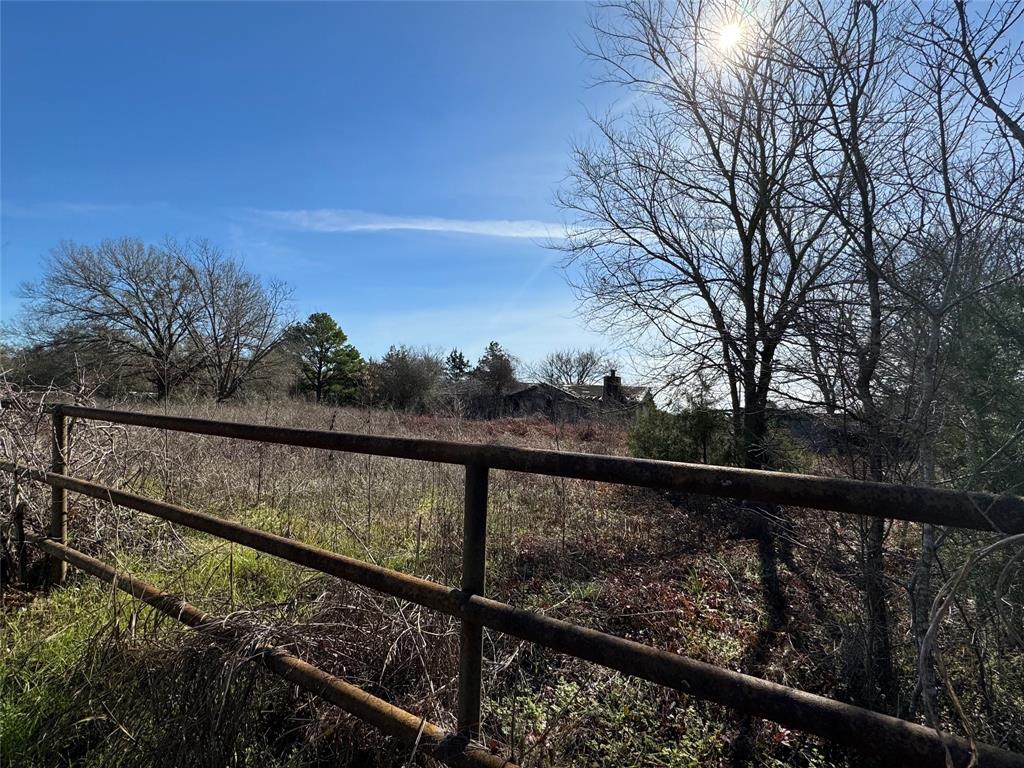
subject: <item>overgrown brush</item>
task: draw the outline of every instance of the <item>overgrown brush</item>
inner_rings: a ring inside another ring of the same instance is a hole
[[[353,718],[278,681],[249,659],[255,643],[272,643],[444,727],[454,727],[458,625],[451,619],[205,535],[85,497],[70,495],[71,544],[228,619],[245,640],[219,647],[86,577],[74,575],[68,586],[45,595],[5,595],[0,687],[2,754],[14,764],[283,766],[409,764],[409,752]],[[786,525],[772,523],[777,546],[778,588],[787,610],[781,630],[769,625],[762,563],[733,503],[571,480],[495,471],[490,484],[488,593],[507,602],[736,669],[757,653],[767,678],[847,699],[859,646],[857,520],[791,509]],[[439,582],[459,583],[463,492],[462,467],[287,447],[90,422],[72,424],[70,473],[167,500]],[[488,631],[485,643],[485,741],[527,766],[579,765],[676,766],[728,764],[734,752],[738,719],[722,709]],[[555,425],[535,419],[480,422],[288,403],[243,405],[171,404],[145,406],[159,412],[288,426],[623,454],[627,436],[611,425]],[[966,706],[986,721],[984,738],[1021,750],[1020,651],[1005,632],[999,648],[954,642],[946,654]],[[764,722],[751,735],[763,764],[840,765],[849,759],[845,752]],[[49,418],[0,410],[3,456],[37,468],[49,463]],[[17,490],[28,506],[28,535],[44,531],[49,489],[22,481]],[[982,616],[984,583],[973,584],[980,591],[950,614],[946,625],[969,634]],[[910,547],[896,530],[890,538],[890,572],[908,573]],[[897,658],[904,681],[912,678],[914,659],[908,642]]]

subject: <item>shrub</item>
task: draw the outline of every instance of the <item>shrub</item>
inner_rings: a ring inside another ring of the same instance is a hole
[[[444,363],[438,355],[428,350],[417,350],[403,345],[399,347],[392,346],[380,361],[371,362],[369,367],[371,388],[374,401],[398,410],[424,413],[432,410],[444,372]]]
[[[729,420],[726,413],[703,407],[696,407],[677,413],[669,413],[653,407],[643,408],[628,435],[627,442],[631,454],[638,457],[675,461],[711,464],[733,464],[734,449]]]

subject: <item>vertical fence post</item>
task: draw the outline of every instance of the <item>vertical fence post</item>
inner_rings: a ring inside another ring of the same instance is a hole
[[[55,405],[53,410],[51,471],[56,474],[66,474],[66,468],[68,437],[67,419],[60,405]],[[67,544],[67,490],[53,486],[51,500],[51,513],[49,537],[61,543]],[[67,567],[63,560],[51,556],[49,560],[49,586],[56,586],[64,583]]]
[[[462,579],[461,590],[480,595],[484,594],[488,483],[488,467],[481,465],[466,465]],[[482,662],[482,626],[463,620],[461,628],[458,700],[458,732],[469,738],[478,738],[481,706]]]

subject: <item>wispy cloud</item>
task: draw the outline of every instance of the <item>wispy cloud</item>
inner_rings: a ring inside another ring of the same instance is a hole
[[[464,234],[505,238],[558,238],[564,230],[560,224],[535,220],[473,219],[459,219],[425,216],[398,216],[346,209],[321,209],[269,210],[257,209],[249,212],[266,223],[297,231],[331,233],[360,232],[380,232],[402,230]]]
[[[59,218],[69,216],[84,216],[100,214],[119,213],[129,210],[131,206],[124,204],[102,204],[78,202],[43,202],[24,204],[13,201],[5,200],[2,204],[3,215],[11,217],[36,219]]]

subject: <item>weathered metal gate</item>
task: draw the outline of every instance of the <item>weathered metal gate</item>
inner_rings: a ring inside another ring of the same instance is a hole
[[[196,629],[213,634],[229,632],[218,619],[181,600],[67,546],[67,495],[69,491],[103,500],[228,540],[321,572],[461,619],[457,733],[450,734],[277,648],[260,648],[262,661],[277,674],[405,742],[412,743],[451,765],[511,766],[475,741],[479,730],[481,699],[482,631],[484,627],[845,745],[902,765],[967,765],[974,753],[982,766],[1024,766],[1024,756],[985,744],[975,745],[914,723],[726,669],[494,601],[484,597],[488,474],[490,468],[718,496],[1012,534],[1024,532],[1024,498],[791,474],[556,451],[275,427],[66,405],[52,405],[53,453],[50,471],[0,461],[0,468],[52,486],[50,536],[34,543],[50,556],[50,581],[60,584],[68,563],[107,582]],[[458,590],[206,514],[66,475],[69,419],[92,420],[276,444],[465,465],[465,501],[462,581]]]

